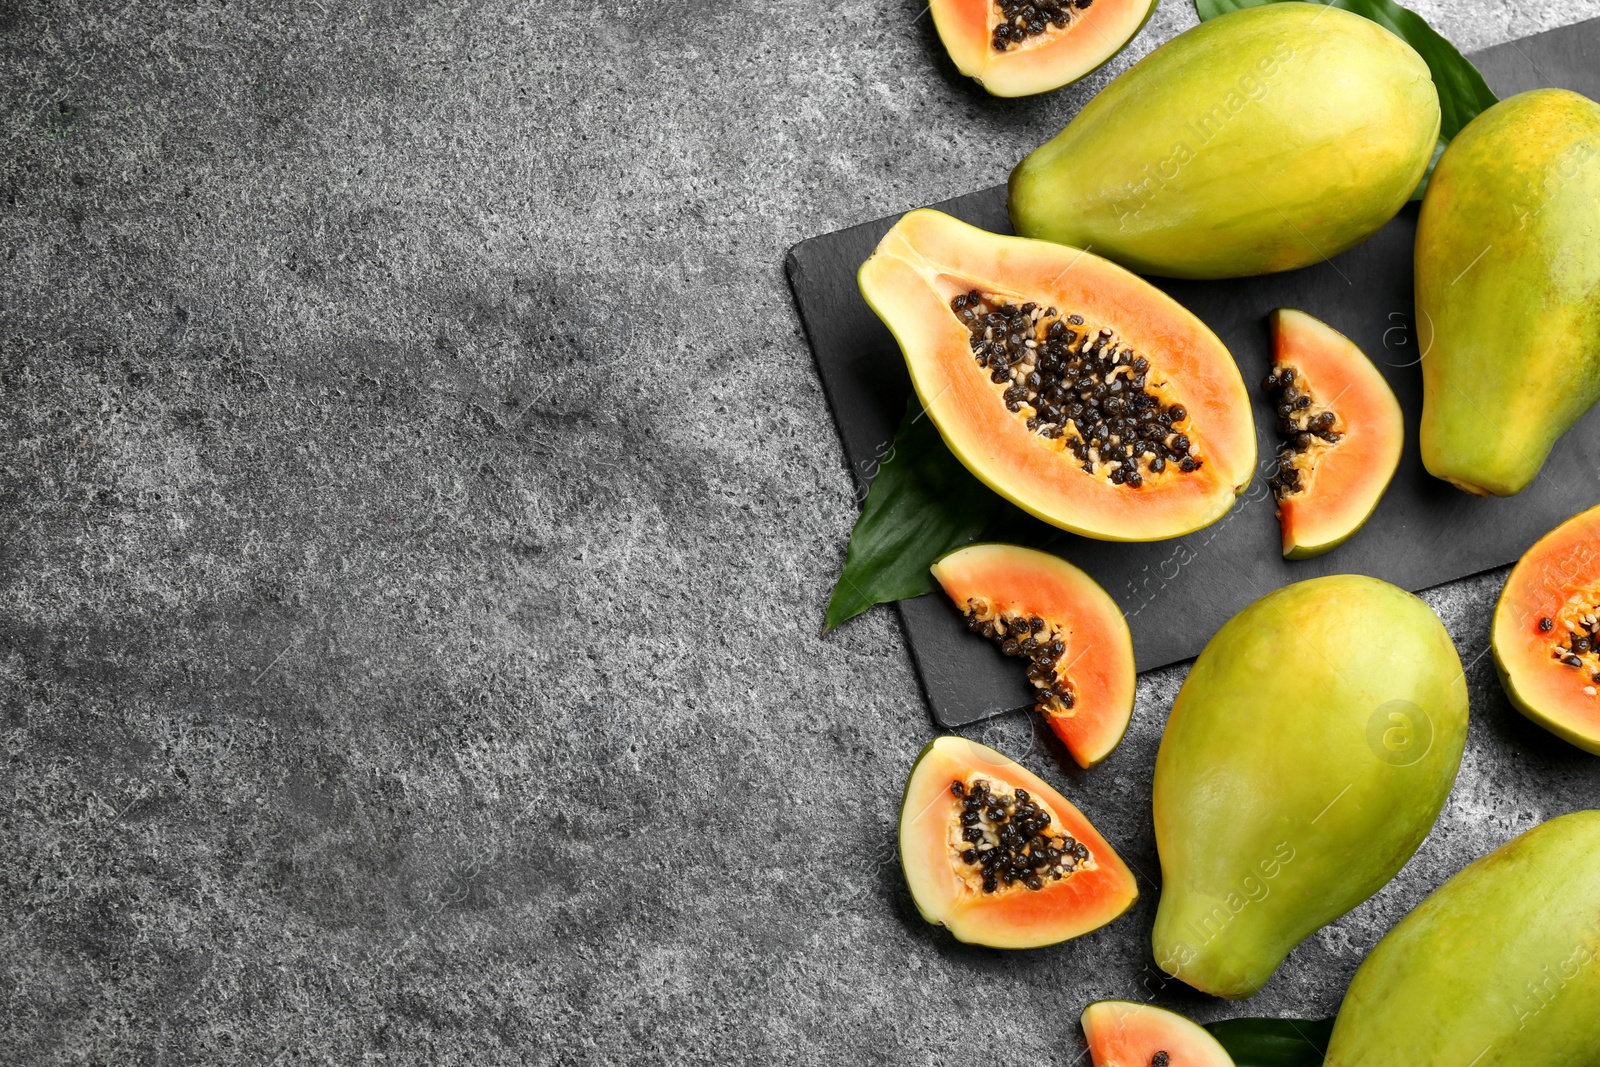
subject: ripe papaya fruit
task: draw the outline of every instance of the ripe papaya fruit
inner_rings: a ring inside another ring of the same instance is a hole
[[[1278,507],[1284,558],[1303,559],[1322,554],[1344,543],[1362,527],[1376,509],[1399,465],[1404,439],[1401,407],[1380,371],[1354,343],[1328,325],[1303,312],[1283,307],[1270,314],[1273,343],[1273,368],[1261,385],[1274,409],[1277,432],[1282,442],[1271,484]]]
[[[1079,765],[1086,768],[1096,765],[1113,751],[1129,725],[1136,692],[1136,671],[1131,636],[1125,616],[1111,596],[1086,573],[1061,558],[1041,551],[1007,544],[975,544],[941,557],[931,568],[936,579],[964,616],[969,630],[994,641],[1006,655],[1028,659],[1027,675],[1037,694],[1036,707]]]
[[[1532,546],[1513,568],[1502,591],[1493,618],[1491,645],[1503,689],[1514,706],[1530,719],[1585,751],[1600,755],[1600,508],[1595,506],[1567,520]]]
[[[928,922],[947,927],[958,940],[998,948],[1031,948],[1062,942],[1101,927],[1124,913],[1138,898],[1133,873],[1076,807],[1034,774],[993,749],[958,736],[942,736],[929,743],[916,760],[905,787],[899,825],[899,847],[903,871],[917,908]]]
[[[1338,575],[1288,585],[1258,600],[1225,624],[1201,652],[1174,703],[1157,755],[1152,809],[1164,883],[1153,932],[1154,959],[1166,972],[1212,995],[1242,999],[1258,992],[1294,945],[1365,900],[1393,877],[1427,836],[1456,776],[1465,742],[1468,700],[1459,657],[1445,627],[1422,600],[1390,584],[1366,576]]]
[[[1235,1067],[1234,1062],[1220,1043],[1205,1029],[1185,1017],[1153,1005],[1122,1001],[1100,1001],[1089,1004],[1080,1018],[1093,1067]]]
[[[1600,398],[1600,183],[1600,104],[1567,90],[1543,89],[1515,95],[1482,112],[1457,135],[1440,159],[1423,200],[1415,246],[1415,289],[1424,396],[1418,439],[1424,464],[1432,474],[1474,494],[1506,496],[1522,491],[1537,476],[1556,440]]]
[[[1327,1053],[1325,1067],[1582,1067],[1600,1062],[1600,870],[1600,810],[1566,814],[1539,825],[1464,868],[1420,904],[1379,942],[1357,971],[1340,1008]]]
[[[1273,3],[1239,10],[1208,21],[1154,50],[1100,92],[1060,134],[1025,158],[1010,176],[1010,216],[1016,233],[1095,251],[1139,273],[1191,278],[1226,278],[1287,270],[1318,262],[1356,245],[1389,221],[1410,198],[1432,157],[1440,127],[1440,103],[1426,63],[1407,43],[1374,22],[1338,8],[1306,3]]]
[[[1157,0],[931,0],[929,7],[937,32],[956,67],[995,96],[1014,97],[1050,91],[1082,78],[1116,55],[1141,29],[1155,9]]]
[[[1192,313],[1136,275],[1085,251],[983,231],[935,210],[921,209],[901,217],[858,271],[863,297],[897,338],[918,397],[950,450],[977,478],[1020,507],[1056,526],[1103,540],[1148,541],[1180,536],[1226,515],[1254,472],[1256,439],[1247,392],[1233,358],[1221,341]]]

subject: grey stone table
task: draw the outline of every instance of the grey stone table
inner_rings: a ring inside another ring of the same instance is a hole
[[[6,770],[0,789],[0,1059],[8,1063],[968,1063],[986,1043],[1018,1062],[1071,1063],[1081,1053],[1076,1014],[1092,997],[1149,997],[1200,1016],[1331,1013],[1352,970],[1383,930],[1463,862],[1545,817],[1596,801],[1593,763],[1523,722],[1500,697],[1484,647],[1497,573],[1431,593],[1470,665],[1474,721],[1465,765],[1442,822],[1399,881],[1299,949],[1269,988],[1244,1009],[1162,985],[1145,961],[1159,873],[1148,824],[1151,755],[1183,667],[1144,676],[1129,740],[1095,773],[1070,771],[1023,715],[974,730],[1065,787],[1142,873],[1142,903],[1117,924],[1068,945],[1016,956],[965,948],[918,920],[899,877],[893,831],[901,780],[931,728],[892,612],[876,611],[823,638],[819,621],[858,503],[780,272],[784,250],[803,237],[994,183],[1119,69],[1195,20],[1187,2],[1169,2],[1125,55],[1081,87],[1026,102],[988,100],[942,61],[920,0],[766,3],[103,3],[18,0],[0,4],[0,671]],[[1421,3],[1421,10],[1466,50],[1600,13],[1600,0]]]

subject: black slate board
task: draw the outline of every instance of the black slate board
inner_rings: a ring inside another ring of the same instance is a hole
[[[1412,313],[1411,249],[1417,213],[1413,204],[1371,240],[1329,262],[1286,274],[1221,282],[1154,281],[1213,328],[1234,354],[1255,399],[1260,456],[1270,461],[1276,444],[1257,387],[1270,361],[1265,315],[1276,306],[1298,307],[1326,320],[1361,346],[1382,367],[1406,414],[1409,439],[1396,479],[1368,526],[1346,545],[1318,559],[1290,563],[1281,559],[1273,504],[1261,474],[1229,515],[1204,531],[1173,541],[1128,546],[1070,537],[1056,550],[1099,580],[1127,614],[1141,671],[1191,657],[1226,619],[1258,596],[1293,581],[1331,573],[1362,572],[1417,590],[1509,563],[1555,524],[1600,499],[1600,407],[1559,441],[1539,481],[1519,496],[1504,500],[1472,498],[1426,475],[1413,439],[1422,400]],[[858,295],[854,273],[898,215],[803,241],[787,256],[788,275],[849,460],[864,494],[876,462],[893,438],[911,386],[894,340]],[[966,633],[952,606],[937,594],[900,602],[898,609],[936,721],[945,728],[959,726],[1031,703],[1022,672],[989,644]],[[1543,86],[1565,87],[1600,99],[1600,19],[1486,49],[1472,57],[1500,97]],[[987,229],[1010,233],[1002,185],[933,206]]]

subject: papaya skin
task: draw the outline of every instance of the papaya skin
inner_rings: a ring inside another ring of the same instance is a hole
[[[1016,233],[1092,250],[1139,273],[1188,278],[1238,277],[1293,269],[1323,260],[1360,243],[1392,218],[1409,199],[1431,159],[1441,125],[1438,97],[1425,61],[1395,35],[1358,15],[1318,4],[1276,3],[1232,12],[1192,28],[1146,56],[1097,95],[1060,134],[1024,159],[1011,176],[1008,207]]]
[[[1423,358],[1424,405],[1419,430],[1420,454],[1429,473],[1473,494],[1506,496],[1519,492],[1536,478],[1556,440],[1600,398],[1600,191],[1600,104],[1566,90],[1542,89],[1510,97],[1480,114],[1455,138],[1438,163],[1422,205],[1415,248],[1417,322]]]
[[[1380,941],[1358,970],[1338,1014],[1326,1058],[1327,1067],[1586,1067],[1594,1062],[1600,1043],[1600,878],[1600,811],[1580,811],[1549,820],[1469,865],[1428,897]]]
[[[1421,599],[1375,578],[1342,574],[1289,585],[1263,597],[1224,625],[1201,653],[1174,703],[1156,760],[1152,806],[1164,885],[1152,936],[1155,961],[1168,973],[1212,995],[1243,999],[1259,991],[1294,945],[1362,902],[1393,878],[1426,837],[1453,784],[1465,742],[1468,700],[1459,658],[1441,622]]]

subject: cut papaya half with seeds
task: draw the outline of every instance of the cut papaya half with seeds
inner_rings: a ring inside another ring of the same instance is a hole
[[[963,614],[969,630],[996,643],[1006,655],[1026,659],[1028,679],[1038,694],[1036,707],[1079,765],[1087,768],[1099,763],[1118,745],[1130,721],[1136,689],[1136,672],[1131,637],[1124,615],[1103,588],[1080,569],[1054,555],[1009,544],[979,544],[962,548],[940,559],[932,568],[934,577]]]
[[[1283,557],[1291,559],[1309,558],[1326,552],[1350,539],[1371,517],[1397,470],[1404,441],[1403,420],[1399,404],[1380,371],[1357,345],[1322,321],[1295,309],[1279,308],[1269,315],[1273,344],[1273,368],[1261,385],[1273,409],[1280,445],[1275,472],[1270,479],[1281,525]]]
[[[1234,1061],[1221,1044],[1205,1029],[1181,1015],[1150,1005],[1124,1001],[1101,1001],[1090,1004],[1082,1014],[1081,1021],[1094,1067],[1234,1067]]]
[[[1512,704],[1528,718],[1582,749],[1600,755],[1600,507],[1592,508],[1566,521],[1533,545],[1514,567],[1499,598],[1493,619],[1491,645],[1503,688]]]
[[[920,208],[898,220],[857,274],[861,292],[898,341],[921,404],[958,460],[998,494],[1046,522],[1091,538],[1121,541],[1158,541],[1201,529],[1226,514],[1252,474],[1257,454],[1248,394],[1228,349],[1198,318],[1138,276],[1089,253],[1061,245],[989,233],[934,210]]]
[[[1156,0],[931,0],[929,6],[937,32],[960,73],[978,80],[987,91],[995,96],[1014,97],[1047,92],[1083,78],[1121,51],[1148,21],[1156,6]]]
[[[1131,871],[1076,807],[1034,774],[993,749],[958,736],[942,736],[924,747],[906,783],[899,825],[899,844],[903,869],[916,906],[927,922],[946,926],[959,941],[1007,949],[1039,947],[1068,940],[1104,926],[1125,912],[1138,897]]]

